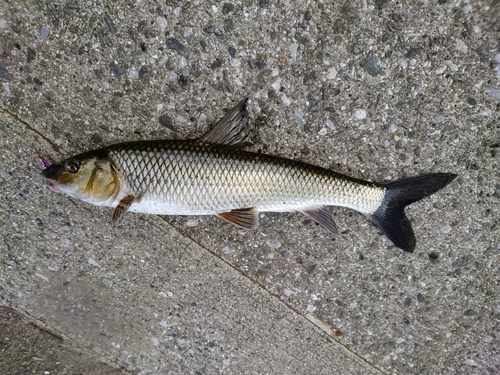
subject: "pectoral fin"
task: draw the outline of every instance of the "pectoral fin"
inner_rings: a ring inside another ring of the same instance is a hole
[[[302,210],[300,212],[309,217],[314,221],[332,232],[337,238],[339,235],[336,225],[331,214],[326,207],[322,206],[317,206],[319,207],[314,207]]]
[[[256,229],[259,225],[259,221],[258,212],[255,207],[251,207],[247,208],[237,209],[217,214],[220,218],[236,226],[241,227],[247,229]]]
[[[132,203],[137,202],[142,198],[142,193],[137,196],[136,196],[129,194],[120,200],[120,201],[116,207],[113,212],[112,217],[113,222],[118,222],[121,217],[127,212],[132,204]]]
[[[233,108],[207,132],[199,138],[201,142],[230,145],[235,145],[241,142],[245,137],[243,131],[245,127],[241,124],[241,120],[247,116],[246,104],[249,98],[245,98],[237,105]]]

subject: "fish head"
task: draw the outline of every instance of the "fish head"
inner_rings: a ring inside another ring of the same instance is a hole
[[[47,167],[42,173],[46,179],[46,185],[53,191],[66,194],[74,198],[87,202],[95,204],[104,204],[113,200],[117,196],[120,189],[120,178],[110,159],[87,153],[74,156],[56,164]]]

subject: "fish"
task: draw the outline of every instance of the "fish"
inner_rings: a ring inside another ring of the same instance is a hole
[[[163,215],[215,215],[240,228],[255,229],[259,226],[259,214],[263,212],[297,212],[302,213],[338,237],[339,233],[328,206],[347,207],[363,214],[397,247],[408,252],[414,252],[416,240],[411,224],[405,213],[405,207],[442,189],[458,176],[451,173],[430,173],[389,182],[372,182],[351,177],[332,170],[299,161],[246,150],[249,144],[245,139],[247,111],[246,97],[217,122],[214,127],[197,139],[177,140],[149,140],[125,142],[78,154],[53,165],[40,156],[44,169],[42,173],[49,188],[55,191],[94,205],[113,208],[112,219],[115,223],[128,212]]]

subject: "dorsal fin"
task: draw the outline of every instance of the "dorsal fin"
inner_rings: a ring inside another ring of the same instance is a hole
[[[247,116],[246,104],[249,98],[245,98],[237,105],[233,108],[209,130],[198,139],[202,142],[218,144],[233,145],[240,143],[244,139],[245,135],[243,133],[244,127],[241,120]]]
[[[224,212],[217,214],[217,216],[234,225],[240,227],[247,229],[255,229],[259,226],[259,222],[258,211],[255,207],[247,207],[249,208],[235,209],[230,211]]]

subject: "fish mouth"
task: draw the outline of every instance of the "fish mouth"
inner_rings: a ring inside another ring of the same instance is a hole
[[[58,186],[58,185],[51,180],[50,179],[46,179],[46,184],[49,188],[57,193],[61,193],[62,191]]]

